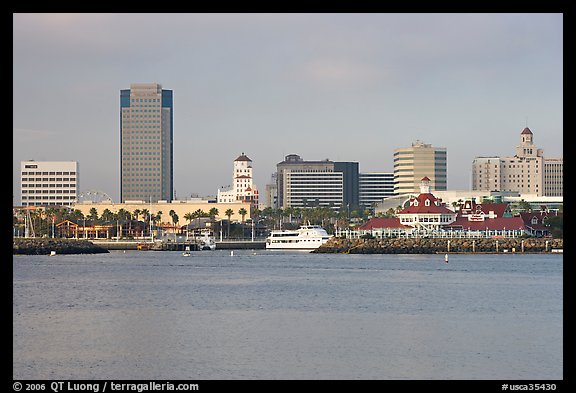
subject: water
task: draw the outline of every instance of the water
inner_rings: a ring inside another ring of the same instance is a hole
[[[563,255],[451,255],[447,265],[443,255],[345,255],[239,250],[196,251],[188,258],[177,252],[116,251],[95,255],[13,256],[13,379],[174,379],[195,380],[218,379],[443,379],[563,379]]]

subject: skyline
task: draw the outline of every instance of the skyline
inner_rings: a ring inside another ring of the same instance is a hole
[[[563,156],[563,14],[319,14],[13,14],[13,203],[20,202],[20,161],[79,161],[81,191],[98,190],[119,201],[120,177],[120,90],[130,88],[131,83],[156,83],[174,92],[174,187],[178,200],[192,195],[216,196],[218,188],[231,183],[233,162],[243,151],[253,162],[255,184],[262,195],[277,165],[287,154],[298,154],[305,160],[358,161],[360,172],[393,172],[393,151],[419,141],[447,149],[448,189],[469,190],[472,162],[478,156],[512,156],[523,128],[528,126],[534,134],[534,142],[548,158]]]

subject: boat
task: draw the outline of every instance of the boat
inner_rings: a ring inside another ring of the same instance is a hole
[[[186,245],[188,246],[185,246],[185,249],[183,253],[181,254],[184,256],[191,256],[190,246]]]
[[[303,225],[295,230],[273,230],[266,239],[266,249],[282,249],[305,250],[312,250],[316,249],[328,241],[331,237],[321,225]]]
[[[148,243],[138,243],[137,246],[137,250],[146,251],[151,249],[151,245]]]
[[[216,243],[214,235],[212,231],[208,230],[204,230],[200,232],[200,235],[198,239],[198,244],[199,250],[215,250],[216,246]]]

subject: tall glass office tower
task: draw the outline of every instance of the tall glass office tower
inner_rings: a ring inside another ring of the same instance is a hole
[[[173,192],[173,91],[162,89],[161,85],[156,83],[138,83],[130,85],[130,89],[120,90],[120,138],[121,174],[120,199],[121,203],[133,200],[141,200],[147,202],[156,202],[160,200],[172,201]]]

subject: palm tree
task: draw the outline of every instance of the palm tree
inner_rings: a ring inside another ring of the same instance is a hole
[[[94,207],[89,210],[89,215],[85,218],[92,220],[97,220],[98,218],[98,214],[96,208],[95,209]]]
[[[143,212],[139,209],[135,209],[133,212],[134,217],[135,215],[135,220],[138,221],[139,219],[139,215]]]
[[[228,237],[229,239],[230,229],[230,221],[231,217],[234,213],[234,211],[230,208],[225,211],[225,215],[228,217]]]
[[[241,216],[242,218],[242,236],[244,239],[244,227],[245,215],[248,213],[246,209],[244,208],[240,208],[238,212]]]
[[[170,210],[169,213],[170,217],[171,216],[174,228],[174,236],[176,239],[176,227],[175,229],[177,222],[178,224],[179,218],[177,214],[174,210]]]
[[[239,209],[238,213],[240,214],[242,218],[242,222],[244,222],[245,215],[248,213],[246,209],[244,208],[240,208],[242,209]]]
[[[187,213],[182,217],[189,222],[190,225],[191,221],[195,218],[195,215],[192,213],[189,212]]]
[[[184,219],[188,221],[188,225],[190,225],[192,220],[196,217],[195,216],[193,213],[187,212],[183,217]],[[186,232],[187,234],[188,232],[188,226]],[[187,236],[188,238],[188,235]]]
[[[209,210],[209,215],[212,221],[214,221],[216,216],[220,215],[219,214],[219,212],[217,208],[214,207]]]
[[[107,208],[105,209],[104,209],[102,214],[101,216],[101,220],[106,221],[110,221],[114,220],[114,213],[113,213]]]

